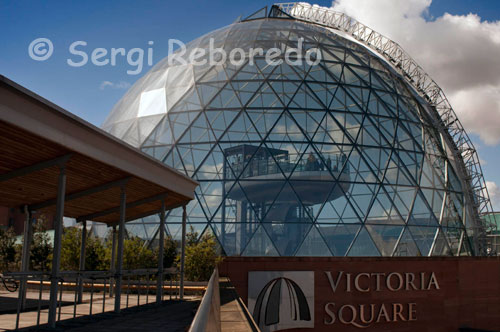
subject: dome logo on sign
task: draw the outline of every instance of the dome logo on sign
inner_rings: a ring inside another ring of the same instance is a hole
[[[263,332],[267,332],[295,328],[314,328],[314,272],[310,271],[253,271],[249,273],[249,288],[248,307],[256,323]]]

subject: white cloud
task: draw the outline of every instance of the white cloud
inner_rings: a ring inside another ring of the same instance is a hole
[[[447,13],[430,21],[426,21],[431,0],[335,0],[332,4],[333,9],[345,13],[399,43],[426,71],[442,88],[467,131],[478,135],[486,144],[493,145],[500,143],[500,21],[492,22],[482,21],[478,15],[471,13],[467,15],[452,15]]]
[[[102,81],[99,87],[100,90],[103,90],[107,88],[124,90],[128,89],[131,85],[130,83],[124,81],[120,81],[116,83],[114,83],[110,81]]]
[[[493,207],[494,211],[500,211],[500,189],[495,182],[490,181],[486,181],[486,184],[487,188]]]

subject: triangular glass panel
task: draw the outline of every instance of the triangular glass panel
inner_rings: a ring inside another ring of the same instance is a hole
[[[371,203],[378,188],[374,185],[362,183],[351,183],[349,190],[346,194],[347,199],[349,200],[359,216],[364,220],[368,213],[369,208]]]
[[[259,19],[266,18],[267,16],[267,6],[265,6],[252,14],[248,16],[244,19],[241,21],[246,21],[255,19]]]
[[[389,198],[394,202],[393,208],[397,210],[405,222],[407,220],[409,213],[411,207],[415,196],[416,189],[412,187],[401,186],[397,186],[383,185],[387,193]]]
[[[304,240],[297,252],[295,256],[307,256],[311,257],[324,256],[332,256],[332,254],[324,241],[322,236],[319,232],[315,226],[313,226]]]
[[[263,225],[281,256],[294,256],[299,246],[308,232],[312,225],[311,224],[292,222],[272,222],[272,223],[265,221]]]
[[[240,112],[240,110],[224,110],[220,111],[210,110],[206,110],[205,114],[210,125],[212,129],[215,139],[218,139],[226,130],[231,124],[234,119]]]
[[[463,229],[447,227],[442,227],[442,232],[445,236],[448,242],[450,248],[451,254],[451,255],[455,256],[458,255],[460,240]]]
[[[221,138],[220,136],[220,141],[241,142],[249,143],[254,142],[261,142],[261,136],[257,132],[251,120],[250,120],[245,112],[241,112],[239,115],[226,130],[226,132]],[[257,146],[260,143],[256,143]]]
[[[373,242],[367,230],[363,226],[348,252],[347,256],[380,256],[380,252],[376,246]]]
[[[444,227],[452,227],[459,228],[463,227],[462,224],[462,220],[460,215],[451,199],[452,193],[446,193],[445,204],[444,202],[441,224]]]
[[[384,189],[382,187],[376,196],[370,209],[370,211],[366,219],[365,223],[374,224],[383,224],[404,225],[404,221],[399,214],[397,210],[393,208],[393,203],[385,193]]]
[[[261,225],[253,235],[250,241],[243,252],[242,251],[242,256],[280,256],[274,245],[272,240],[271,240],[262,226]]]
[[[353,224],[347,225],[343,224],[335,225],[326,224],[318,225],[319,230],[331,250],[335,256],[345,256],[347,251],[360,228],[360,224]]]
[[[180,98],[178,102],[170,108],[168,112],[171,113],[178,112],[182,112],[196,110],[200,110],[203,108],[201,104],[200,100],[198,96],[198,91],[194,88],[193,88],[188,92],[181,98]]]
[[[431,226],[438,226],[438,221],[425,201],[422,194],[418,193],[415,198],[410,217],[408,221],[408,225]]]
[[[201,100],[203,106],[208,106],[216,94],[223,88],[225,84],[221,82],[222,83],[211,83],[197,84],[196,87]]]
[[[435,218],[438,220],[440,220],[443,201],[444,192],[442,191],[427,189],[422,188],[421,191],[423,193],[426,200],[434,214]]]
[[[370,234],[373,240],[381,252],[382,256],[391,256],[395,248],[396,243],[399,238],[404,227],[403,226],[375,225],[365,225],[365,227]]]
[[[339,126],[338,122],[333,119],[330,115],[326,114],[322,119],[321,119],[316,131],[316,132],[312,138],[313,141],[317,142],[337,144],[342,143],[346,141],[344,130]]]
[[[240,108],[242,106],[237,96],[231,86],[228,84],[214,97],[210,103],[207,108],[223,109]]]
[[[414,226],[409,226],[410,231],[414,240],[417,245],[422,256],[428,256],[436,235],[438,228],[436,227]]]
[[[215,141],[215,139],[205,116],[202,112],[198,117],[184,133],[179,141],[180,144],[187,143],[207,143],[211,141]]]
[[[403,163],[395,154],[392,154],[391,159],[387,166],[386,174],[384,178],[384,183],[388,184],[401,185],[415,185],[416,183],[414,179],[410,176]]]
[[[264,83],[250,101],[247,106],[249,108],[280,108],[285,106],[282,103],[280,98],[276,95],[272,88],[266,83]]]
[[[206,155],[210,152],[206,159],[202,158],[196,157],[195,158],[203,162],[198,168],[194,175],[197,180],[226,180],[223,173],[224,169],[223,154],[217,144],[215,146],[199,144],[194,147],[195,151],[194,156],[205,154]],[[207,149],[214,148],[211,152]],[[227,170],[227,174],[232,171]]]
[[[377,148],[372,148],[364,147],[359,149],[364,156],[364,159],[368,164],[371,169],[375,174],[379,182],[383,177],[390,157],[390,153],[391,153],[389,149]]]
[[[450,248],[445,236],[444,235],[442,231],[443,230],[439,230],[433,246],[431,255],[434,256],[453,256],[453,253]]]
[[[419,249],[416,244],[408,228],[406,228],[403,233],[396,249],[394,253],[394,256],[402,256],[406,257],[409,256],[413,257],[422,256]]]
[[[252,110],[248,109],[247,113],[249,117],[252,121],[261,137],[266,137],[268,133],[281,116],[284,110],[260,109],[262,110]]]

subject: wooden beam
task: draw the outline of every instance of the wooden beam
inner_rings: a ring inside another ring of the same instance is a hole
[[[149,203],[159,200],[165,199],[166,198],[168,194],[166,193],[163,193],[142,199],[129,203],[126,204],[127,208],[130,208]],[[120,206],[119,206],[101,211],[83,216],[78,217],[77,219],[93,220],[96,218],[104,216],[109,214],[116,213],[120,211]]]
[[[111,188],[121,186],[126,184],[130,180],[130,176],[125,178],[114,181],[109,182],[98,186],[86,189],[81,191],[66,195],[65,200],[66,202],[86,196],[91,195],[98,192],[104,191]],[[50,199],[46,201],[30,205],[29,208],[30,211],[34,211],[51,206],[56,205],[56,198]]]
[[[32,165],[20,168],[20,169],[13,170],[3,174],[0,174],[0,182],[6,181],[18,177],[27,175],[34,172],[39,171],[43,169],[59,165],[60,166],[64,165],[73,154],[67,154],[53,159],[48,160]]]

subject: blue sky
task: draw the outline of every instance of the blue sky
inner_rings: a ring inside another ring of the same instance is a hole
[[[125,71],[133,69],[124,58],[118,57],[116,66],[95,66],[90,63],[77,69],[66,64],[67,58],[80,59],[68,53],[70,43],[81,40],[87,42],[87,46],[81,48],[88,53],[99,46],[108,49],[121,47],[129,50],[134,47],[147,49],[149,41],[153,41],[153,64],[166,57],[168,50],[168,39],[174,38],[187,42],[207,32],[231,23],[240,15],[246,16],[266,5],[270,5],[274,2],[262,1],[94,1],[14,1],[1,0],[0,5],[0,73],[75,114],[96,125],[100,125],[113,106],[125,92],[126,88],[102,87],[104,81],[115,83],[124,82],[132,84],[148,71],[149,67],[145,67],[139,75],[128,75]],[[425,19],[432,20],[447,12],[455,15],[478,14],[482,19],[494,22],[500,20],[500,1],[486,0],[433,0]],[[485,145],[477,136],[471,135],[479,150],[481,159],[487,162],[483,165],[486,179],[500,184],[500,176],[496,170],[500,160],[500,149],[498,145]],[[40,37],[50,38],[54,46],[54,54],[46,61],[35,61],[28,56],[28,47],[31,41]],[[323,6],[330,6],[332,1],[313,1]]]

